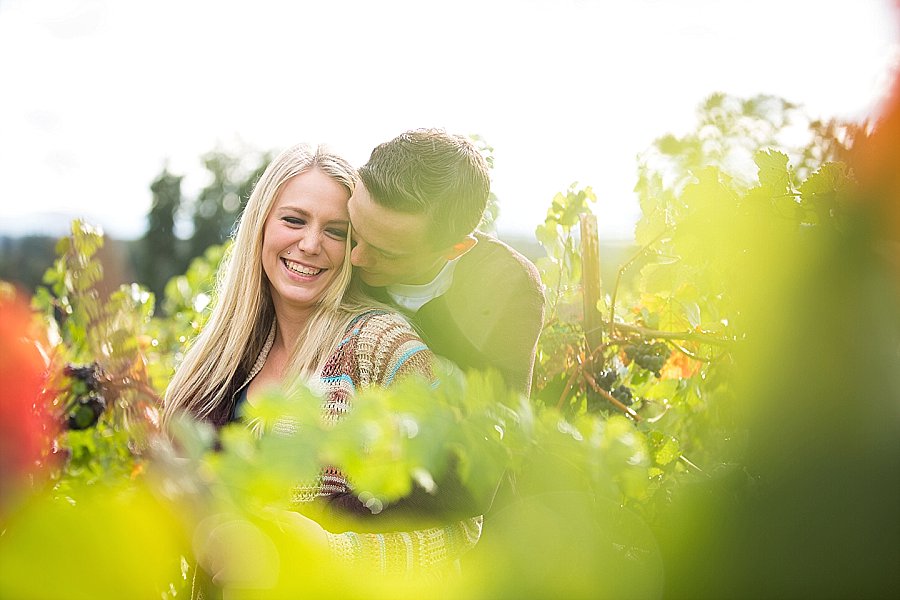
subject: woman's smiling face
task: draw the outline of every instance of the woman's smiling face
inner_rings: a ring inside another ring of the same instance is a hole
[[[343,264],[349,225],[347,206],[349,191],[341,184],[318,169],[314,168],[288,179],[281,187],[264,225],[262,252],[263,268],[268,280],[273,301],[277,312],[287,311],[294,312],[311,310],[334,282]]]

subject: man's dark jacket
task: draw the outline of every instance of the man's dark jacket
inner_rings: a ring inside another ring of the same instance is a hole
[[[494,368],[500,372],[508,386],[526,395],[530,392],[537,340],[542,326],[544,301],[541,281],[536,268],[529,260],[503,242],[476,231],[477,244],[459,259],[454,271],[452,284],[448,291],[424,304],[417,312],[409,317],[433,353],[449,359],[464,370]],[[376,297],[387,299],[382,290],[375,290]]]

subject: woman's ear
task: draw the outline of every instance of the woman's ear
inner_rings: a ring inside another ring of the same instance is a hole
[[[477,242],[476,238],[470,234],[449,248],[444,255],[447,260],[452,260],[461,256],[470,250]]]

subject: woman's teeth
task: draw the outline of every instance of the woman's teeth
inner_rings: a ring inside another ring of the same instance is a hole
[[[313,276],[318,274],[323,270],[318,268],[307,267],[300,264],[282,259],[287,268],[299,274],[309,276]]]

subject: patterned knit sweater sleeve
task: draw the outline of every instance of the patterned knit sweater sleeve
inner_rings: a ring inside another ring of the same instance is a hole
[[[337,534],[327,533],[330,549],[337,557],[351,564],[386,574],[404,574],[431,571],[439,571],[453,565],[458,558],[477,543],[482,532],[483,516],[477,516],[440,527],[385,533],[365,533],[345,532]]]
[[[325,420],[337,421],[349,410],[356,392],[370,386],[387,387],[406,376],[417,374],[431,379],[433,355],[405,319],[396,313],[373,311],[360,316],[351,323],[346,336],[327,362],[321,374],[327,393]],[[330,547],[337,556],[355,565],[368,567],[387,574],[437,569],[452,564],[463,553],[474,546],[480,537],[482,526],[481,515],[430,528],[382,533],[359,533],[351,531],[328,534]],[[369,512],[353,493],[352,486],[337,469],[326,469],[323,479],[324,487],[320,495],[327,495],[333,507],[358,516]]]
[[[358,316],[350,323],[343,338],[326,362],[320,374],[320,378],[326,398],[325,409],[325,421],[336,422],[351,408],[354,397],[359,390],[372,386],[386,387],[406,376],[419,375],[431,379],[433,355],[406,320],[398,314],[373,310]]]
[[[394,313],[369,313],[361,318],[352,331],[357,334],[354,350],[355,369],[351,367],[357,376],[357,387],[362,388],[374,385],[381,387],[387,387],[405,376],[416,374],[431,379],[433,355],[411,326],[401,315]]]

